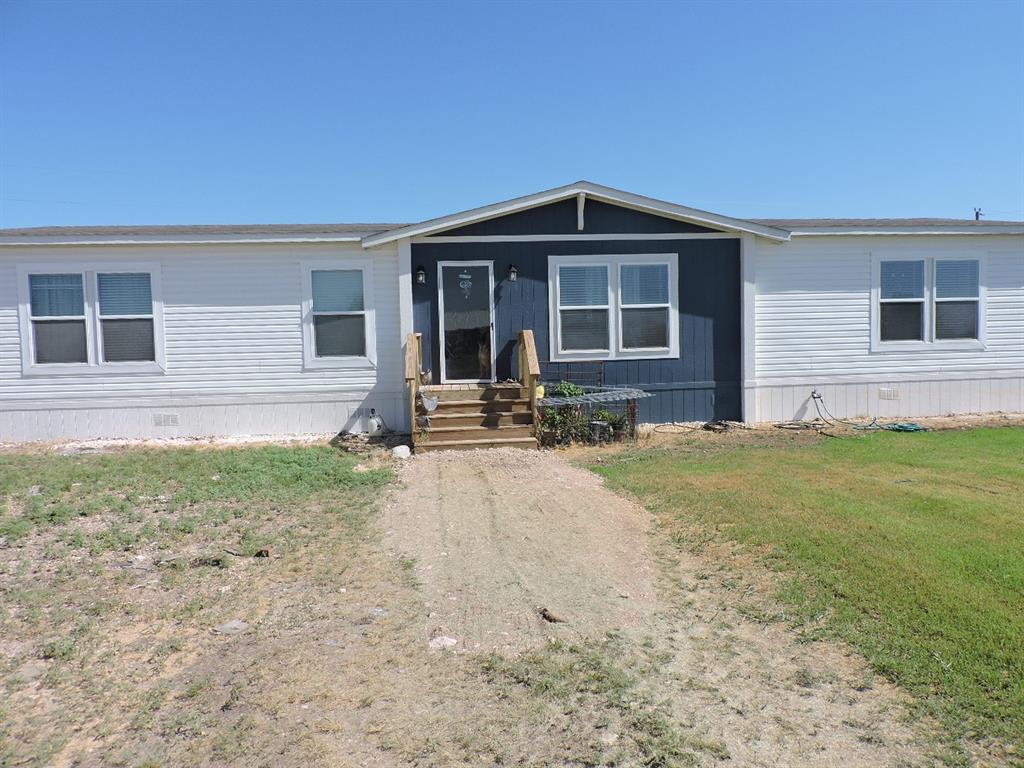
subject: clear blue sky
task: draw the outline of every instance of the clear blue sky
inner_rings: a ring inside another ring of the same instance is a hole
[[[0,0],[0,227],[69,224],[415,221],[583,179],[736,216],[969,216],[978,205],[992,218],[1024,218],[1024,1],[953,3],[483,3],[31,2]]]

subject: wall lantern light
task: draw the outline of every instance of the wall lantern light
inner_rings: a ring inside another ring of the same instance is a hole
[[[509,266],[508,273],[508,279],[513,282],[517,281],[518,275],[518,269],[516,265],[513,264]]]
[[[424,267],[421,266],[416,269],[416,283],[422,285],[426,283],[426,271]]]

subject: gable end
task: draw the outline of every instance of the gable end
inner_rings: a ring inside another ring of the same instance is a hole
[[[508,236],[531,235],[620,234],[705,233],[715,233],[719,230],[640,211],[588,197],[585,205],[583,230],[577,229],[577,200],[571,198],[435,233],[430,236]]]

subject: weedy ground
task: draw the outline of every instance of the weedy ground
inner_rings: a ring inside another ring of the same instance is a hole
[[[861,765],[967,763],[972,755],[934,738],[933,718],[949,729],[958,710],[971,719],[956,741],[991,741],[984,758],[1009,763],[1020,711],[1011,646],[1020,647],[1019,527],[1004,496],[1020,492],[1019,436],[995,432],[944,436],[882,436],[849,445],[785,435],[748,447],[725,436],[684,436],[654,447],[583,454],[613,485],[644,500],[655,516],[602,488],[599,479],[550,453],[482,452],[455,462],[441,454],[414,459],[397,480],[390,460],[376,454],[350,455],[329,446],[136,449],[61,454],[46,450],[0,452],[0,765],[179,766],[717,765],[814,765],[845,754]],[[527,642],[467,648],[472,631],[508,628],[526,627]],[[389,530],[399,509],[415,510],[425,542],[419,550]],[[562,593],[566,622],[551,624],[522,612]],[[447,472],[473,474],[479,505],[460,500]],[[573,604],[562,576],[575,569],[585,595]],[[598,558],[576,551],[618,535]],[[954,579],[966,583],[948,599],[931,599]],[[235,618],[248,626],[238,635],[214,631]],[[883,678],[896,679],[918,694],[916,705]],[[451,634],[457,645],[449,651],[432,649],[431,642]],[[863,649],[876,673],[834,636]],[[558,551],[573,568],[545,568]],[[654,601],[616,614],[609,604]],[[969,616],[976,638],[958,625]],[[621,536],[628,521],[640,533]],[[877,557],[875,569],[856,564]]]

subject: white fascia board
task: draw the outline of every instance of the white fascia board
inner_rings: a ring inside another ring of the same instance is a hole
[[[649,198],[587,182],[578,183],[438,218],[365,237],[361,240],[366,248],[407,237],[415,237],[498,217],[574,197],[582,194],[603,201],[666,217],[706,226],[762,236],[775,241],[788,241],[790,233],[786,230],[737,219]]]
[[[57,236],[0,238],[0,247],[9,246],[108,246],[159,245],[200,245],[233,244],[318,243],[360,243],[362,238],[359,234],[352,235],[326,235],[321,237],[297,236],[201,236],[145,236],[114,238],[103,237],[91,238],[78,237],[70,238]]]

